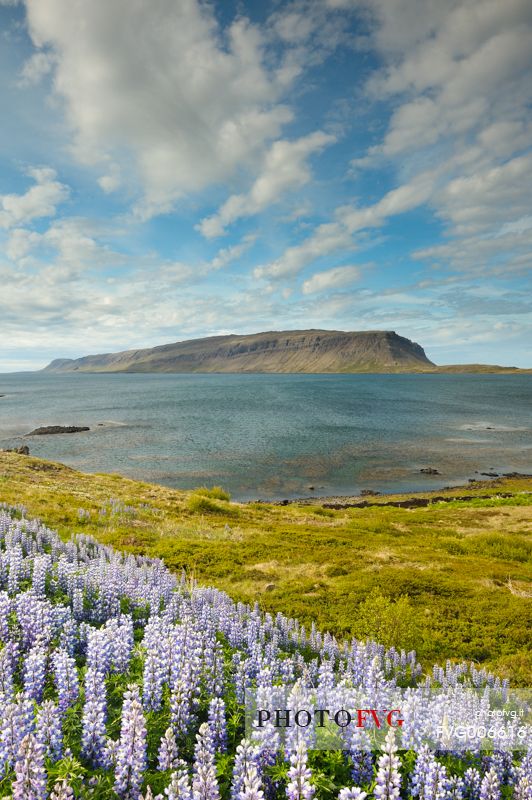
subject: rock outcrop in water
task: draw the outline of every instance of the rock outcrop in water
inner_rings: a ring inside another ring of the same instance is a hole
[[[88,356],[77,359],[56,359],[45,370],[59,372],[158,372],[179,373],[212,372],[336,373],[429,371],[435,368],[420,345],[392,331],[343,332],[339,331],[306,330],[300,331],[271,332],[248,335],[230,335],[185,341],[147,349]]]
[[[60,434],[69,434],[88,431],[91,429],[86,426],[55,426],[46,426],[37,428],[26,435],[29,436],[45,435]]]

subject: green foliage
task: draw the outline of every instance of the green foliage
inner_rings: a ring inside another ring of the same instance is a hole
[[[416,614],[407,595],[403,595],[394,600],[383,595],[379,589],[374,589],[367,598],[358,607],[353,633],[361,639],[372,639],[380,642],[389,647],[402,648],[408,650],[414,647],[416,642],[418,625],[416,621]]]
[[[200,492],[195,492],[188,497],[187,506],[188,510],[194,513],[205,514],[215,514],[233,517],[238,516],[238,509],[229,506],[221,505]]]
[[[203,486],[195,489],[194,494],[204,496],[209,498],[216,499],[224,501],[230,501],[231,497],[230,493],[223,489],[222,487],[218,486],[209,487]]]

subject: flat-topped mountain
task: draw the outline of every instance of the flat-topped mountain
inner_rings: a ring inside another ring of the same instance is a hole
[[[228,335],[189,340],[150,348],[87,356],[76,359],[55,359],[44,370],[52,372],[87,372],[176,373],[213,372],[288,373],[384,373],[407,372],[460,373],[514,373],[531,371],[511,367],[477,364],[438,366],[428,359],[420,345],[392,331],[369,331],[353,332],[314,330],[275,331],[246,335]]]
[[[269,332],[247,335],[228,335],[184,341],[146,349],[87,356],[76,359],[56,359],[46,367],[46,371],[65,372],[157,372],[180,373],[205,372],[279,372],[294,373],[391,372],[431,370],[435,366],[428,358],[420,345],[391,331],[373,331],[351,332],[315,330]]]

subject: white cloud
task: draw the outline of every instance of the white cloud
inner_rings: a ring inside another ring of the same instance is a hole
[[[317,273],[303,283],[302,290],[304,294],[308,294],[319,293],[335,289],[343,288],[350,285],[360,278],[360,268],[356,266],[342,266],[325,271]]]
[[[355,234],[366,229],[382,226],[389,217],[400,214],[418,207],[429,200],[436,184],[437,171],[432,172],[428,171],[413,178],[410,182],[390,191],[378,202],[370,206],[362,207],[343,206],[336,210],[336,221],[319,225],[307,239],[297,245],[288,247],[280,257],[269,264],[257,267],[254,271],[255,278],[285,279],[297,274],[308,265],[319,259],[340,251],[355,251],[358,246],[354,238]]]
[[[261,154],[266,144],[279,136],[282,125],[292,119],[292,112],[280,102],[281,89],[273,69],[264,65],[264,42],[260,31],[242,16],[221,32],[211,7],[196,0],[153,0],[149,3],[132,3],[127,0],[77,0],[26,0],[29,31],[36,47],[47,47],[55,56],[54,87],[64,105],[75,139],[75,153],[83,163],[104,166],[103,189],[110,190],[108,163],[134,167],[143,186],[146,198],[141,212],[147,214],[169,209],[177,197],[226,179],[237,167],[249,165]]]
[[[277,279],[289,278],[299,273],[305,266],[322,257],[330,254],[338,250],[355,249],[351,236],[344,226],[339,223],[334,222],[320,225],[314,230],[313,234],[301,243],[287,248],[279,258],[269,264],[256,267],[253,273],[255,278],[260,279],[264,278]]]
[[[241,218],[253,216],[272,204],[278,202],[286,192],[300,188],[311,180],[311,172],[307,162],[309,156],[320,151],[329,144],[335,141],[335,136],[318,131],[293,141],[281,140],[275,142],[265,156],[262,169],[248,193],[235,195],[228,198],[216,214],[201,221],[198,228],[205,237],[212,238],[223,234],[227,226]]]
[[[19,84],[22,86],[32,86],[38,84],[44,76],[50,73],[53,67],[54,62],[53,55],[46,51],[38,51],[31,56],[25,63],[20,74]]]
[[[56,172],[51,169],[42,167],[29,169],[26,174],[35,181],[35,185],[22,194],[8,194],[0,195],[0,228],[9,228],[26,223],[38,218],[55,216],[57,206],[68,198],[69,194],[68,187],[56,180]]]

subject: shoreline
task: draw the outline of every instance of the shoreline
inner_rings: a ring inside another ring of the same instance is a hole
[[[483,497],[477,494],[455,496],[442,493],[495,487],[501,485],[508,479],[532,479],[532,473],[511,472],[477,479],[471,479],[466,483],[446,486],[440,489],[412,490],[406,490],[398,492],[374,492],[366,491],[361,494],[349,495],[308,496],[296,498],[272,500],[256,499],[241,501],[234,501],[243,505],[256,504],[278,506],[314,506],[319,505],[325,508],[337,510],[345,508],[396,507],[421,507],[439,502],[448,502],[456,500],[468,500]],[[393,500],[392,498],[402,498]]]
[[[302,497],[273,499],[255,498],[240,500],[232,497],[230,502],[243,506],[258,505],[280,507],[293,506],[320,506],[325,509],[338,510],[347,508],[395,507],[402,508],[418,508],[441,502],[461,500],[481,499],[485,496],[477,494],[479,489],[491,489],[503,485],[509,479],[532,479],[532,473],[513,471],[499,474],[479,473],[479,478],[471,478],[464,482],[435,489],[408,489],[400,491],[378,491],[364,490],[358,494],[311,495]],[[106,476],[146,484],[187,495],[193,493],[204,485],[200,484],[192,488],[174,487],[145,478],[132,477],[119,472],[86,472],[60,461],[43,458],[27,452],[22,452],[24,448],[0,449],[0,456],[4,454],[12,454],[79,473],[87,477]],[[466,490],[475,491],[475,494],[463,494]],[[448,494],[451,492],[460,492],[460,495]],[[511,495],[502,493],[502,497]]]

